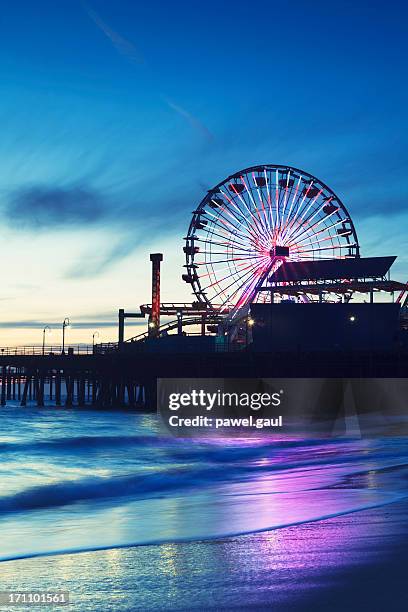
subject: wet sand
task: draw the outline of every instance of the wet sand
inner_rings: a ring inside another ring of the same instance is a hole
[[[1,590],[59,589],[70,591],[71,604],[69,608],[79,612],[153,610],[245,610],[344,611],[397,612],[407,609],[406,570],[408,563],[408,499],[376,508],[300,525],[266,532],[210,541],[169,544],[54,556],[1,563]]]

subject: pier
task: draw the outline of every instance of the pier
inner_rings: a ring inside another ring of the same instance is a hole
[[[93,347],[82,347],[78,350],[70,346],[65,354],[52,352],[42,354],[35,346],[31,351],[25,346],[22,350],[6,348],[0,351],[1,379],[0,403],[3,407],[10,401],[16,402],[25,407],[30,401],[41,407],[48,405],[72,407],[76,406],[81,407],[90,406],[102,408],[116,407],[145,408],[145,389],[147,382],[142,373],[130,376],[127,372],[120,370],[113,359],[96,354]]]
[[[185,262],[182,280],[190,286],[194,297],[191,303],[162,303],[160,284],[163,253],[151,253],[151,304],[141,304],[139,311],[119,308],[117,341],[90,345],[65,346],[65,327],[69,325],[69,318],[63,319],[63,346],[45,346],[45,326],[42,347],[0,347],[0,401],[3,406],[10,402],[19,402],[22,407],[33,401],[39,406],[113,408],[156,410],[156,379],[169,378],[352,377],[408,377],[408,284],[392,280],[390,270],[397,256],[362,257],[356,229],[345,206],[329,187],[308,173],[288,166],[264,165],[245,169],[229,177],[209,191],[195,209],[185,239]],[[126,337],[126,319],[145,319],[144,330],[138,336]]]
[[[0,400],[2,407],[11,402],[17,402],[23,407],[33,402],[38,406],[111,408],[139,410],[155,410],[157,378],[229,378],[298,377],[300,373],[306,377],[408,377],[408,354],[407,350],[381,351],[298,351],[257,352],[250,350],[223,350],[167,353],[151,352],[147,343],[133,351],[131,346],[124,351],[98,352],[98,346],[93,353],[71,351],[65,354],[29,354],[27,350],[19,352],[15,350],[0,352]]]

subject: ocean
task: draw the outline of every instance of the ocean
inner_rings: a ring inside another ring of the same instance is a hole
[[[70,591],[75,610],[237,609],[243,606],[281,610],[293,603],[303,588],[287,577],[288,564],[294,577],[298,571],[307,576],[302,587],[310,589],[322,579],[322,572],[339,573],[350,567],[350,556],[362,567],[373,557],[373,534],[378,532],[380,545],[399,546],[407,531],[387,527],[386,514],[407,506],[408,438],[399,434],[395,424],[387,434],[362,437],[345,435],[322,440],[260,435],[254,438],[175,438],[163,432],[155,415],[112,410],[107,411],[9,406],[1,408],[0,550],[2,588],[61,588]],[[132,589],[141,574],[146,577],[139,589]],[[247,580],[251,572],[255,572],[253,590]],[[352,553],[346,547],[361,542]],[[246,594],[237,595],[246,583]],[[307,573],[313,567],[313,581]]]

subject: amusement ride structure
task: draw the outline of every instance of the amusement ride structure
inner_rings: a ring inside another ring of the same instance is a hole
[[[285,166],[266,165],[249,168],[229,177],[209,192],[194,212],[186,240],[185,248],[187,273],[182,278],[191,284],[197,299],[210,305],[219,304],[219,311],[238,309],[260,299],[264,301],[269,299],[259,295],[259,288],[286,262],[354,258],[359,257],[359,247],[357,235],[352,221],[344,205],[329,187],[311,175],[297,169]]]
[[[25,347],[3,348],[0,352],[0,403],[18,399],[23,406],[31,399],[43,407],[46,397],[58,406],[64,401],[66,406],[90,404],[103,407],[127,406],[156,410],[157,379],[162,378],[242,378],[277,377],[399,377],[406,380],[408,368],[408,285],[391,279],[390,270],[396,256],[362,257],[355,227],[345,206],[330,188],[312,175],[289,166],[259,165],[233,174],[209,191],[193,212],[184,245],[185,261],[183,280],[191,287],[194,297],[191,303],[162,303],[160,293],[162,253],[151,253],[151,303],[142,305],[138,313],[120,309],[118,342],[94,344],[84,354],[69,347],[68,351],[42,347],[26,351]],[[147,331],[132,338],[125,337],[126,318],[147,318]],[[161,315],[168,320],[161,325]]]
[[[185,327],[200,325],[200,335],[228,335],[231,339],[248,332],[242,322],[251,321],[251,306],[256,304],[297,303],[350,303],[367,299],[373,304],[375,293],[384,292],[398,296],[395,302],[406,306],[408,293],[406,284],[391,280],[389,269],[397,257],[361,257],[357,233],[349,212],[338,196],[323,182],[305,171],[289,166],[268,164],[251,167],[233,174],[210,190],[193,212],[187,234],[184,239],[185,270],[181,278],[191,286],[195,299],[191,304],[160,304],[160,270],[161,254],[152,254],[152,304],[142,305],[139,314],[119,313],[119,344],[124,342],[124,321],[127,316],[148,316],[148,331],[126,341],[131,342],[153,338],[165,337],[174,330],[179,335],[186,334]],[[160,327],[160,315],[177,318]]]

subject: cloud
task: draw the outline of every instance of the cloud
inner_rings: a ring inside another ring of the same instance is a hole
[[[144,64],[144,59],[141,53],[136,49],[135,45],[120,35],[104,22],[99,15],[92,8],[85,4],[84,7],[89,16],[110,41],[119,53],[126,57],[132,62],[138,64]]]
[[[145,63],[144,57],[137,49],[133,43],[123,37],[115,31],[101,19],[100,15],[88,5],[84,3],[84,7],[89,16],[96,25],[108,38],[117,51],[135,64],[140,65]],[[215,137],[202,122],[188,111],[165,97],[163,98],[168,107],[187,121],[193,128],[196,131],[208,141],[212,141]]]
[[[159,218],[139,220],[138,224],[132,232],[126,231],[122,231],[120,237],[116,239],[116,243],[105,248],[99,249],[92,248],[82,253],[78,259],[64,272],[63,279],[80,279],[92,277],[92,278],[104,273],[113,266],[144,246],[151,244],[151,240],[160,236],[161,240],[165,239],[166,235],[171,234],[175,227],[168,220]]]
[[[96,257],[92,252],[84,256],[79,259],[68,269],[64,275],[64,279],[73,279],[94,277],[104,272],[116,263],[120,261],[135,250],[139,246],[143,243],[143,239],[137,240],[130,240],[126,237],[124,237],[117,245],[105,252],[99,253]]]
[[[111,313],[105,313],[97,314],[91,317],[78,315],[77,317],[73,317],[71,321],[71,327],[77,329],[85,329],[92,328],[96,329],[101,328],[113,328],[117,327],[117,315],[116,311]],[[46,324],[53,330],[60,330],[61,328],[62,322],[51,322],[34,319],[22,319],[24,320],[8,321],[0,321],[0,329],[14,329],[18,328],[23,329],[43,329]],[[139,323],[142,324],[143,320]]]
[[[100,220],[107,214],[108,208],[104,197],[99,193],[91,189],[81,186],[62,187],[44,186],[34,186],[18,189],[11,194],[3,209],[3,214],[9,224],[17,224],[21,227],[32,229],[44,229],[87,223],[94,223]]]
[[[175,112],[188,121],[191,126],[203,136],[206,140],[210,141],[214,140],[214,136],[208,129],[201,121],[186,110],[180,106],[176,104],[166,97],[165,100],[170,109],[174,110]]]

